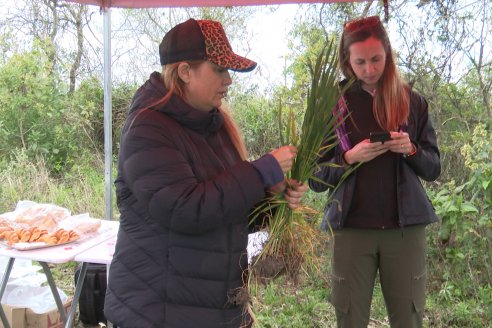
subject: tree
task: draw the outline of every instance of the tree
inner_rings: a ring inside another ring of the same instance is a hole
[[[155,8],[134,10],[129,9],[113,11],[113,32],[112,36],[113,54],[113,69],[115,73],[115,80],[119,82],[139,83],[148,77],[149,73],[153,70],[160,70],[158,47],[164,35],[171,27],[192,17],[196,19],[213,19],[222,22],[227,35],[233,45],[234,50],[242,54],[246,54],[250,51],[246,23],[247,18],[257,9],[250,7],[220,7],[208,8]]]
[[[60,76],[67,76],[70,82],[68,92],[73,94],[77,81],[77,77],[81,75],[82,59],[85,54],[85,28],[90,21],[92,13],[87,6],[69,3],[57,0],[34,0],[17,2],[15,6],[9,7],[9,11],[4,19],[0,23],[2,30],[12,30],[17,36],[11,35],[18,42],[24,46],[18,50],[22,51],[29,50],[35,40],[44,40],[45,45],[44,49],[51,65],[51,72],[57,70]]]
[[[444,168],[442,176],[444,180],[452,176],[465,178],[461,169],[463,162],[462,156],[456,151],[456,143],[460,144],[466,142],[474,125],[480,122],[490,122],[490,106],[492,70],[491,65],[492,60],[489,36],[492,28],[491,1],[481,0],[455,1],[420,1],[402,0],[390,3],[390,20],[385,24],[398,59],[400,70],[413,87],[425,97],[429,103],[431,115],[440,140]],[[328,36],[338,38],[344,22],[359,16],[378,15],[383,18],[383,7],[376,0],[362,3],[345,3],[325,5],[310,5],[299,14],[301,17],[291,31],[292,53],[288,55],[293,63],[289,68],[289,73],[294,82],[291,92],[298,92],[300,86],[306,84],[306,74],[299,70],[300,64],[308,58],[310,53],[316,52],[320,42]],[[465,134],[456,134],[460,131]]]

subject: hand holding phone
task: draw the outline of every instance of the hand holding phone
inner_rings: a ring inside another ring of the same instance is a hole
[[[381,131],[383,132],[371,132],[370,135],[370,141],[371,143],[378,142],[382,142],[384,145],[384,142],[390,140],[391,138],[391,136],[389,132],[385,132]]]

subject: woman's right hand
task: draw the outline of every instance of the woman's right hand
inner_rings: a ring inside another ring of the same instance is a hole
[[[380,142],[370,143],[369,139],[365,139],[357,144],[351,149],[344,153],[344,159],[346,163],[350,165],[355,163],[362,162],[366,162],[370,161],[376,157],[388,151],[388,146]]]
[[[283,173],[287,173],[292,167],[295,158],[297,154],[297,149],[296,147],[291,145],[286,145],[288,146],[283,146],[272,151],[270,153],[277,161],[282,169]]]

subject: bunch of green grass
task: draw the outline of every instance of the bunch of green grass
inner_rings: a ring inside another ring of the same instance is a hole
[[[337,66],[337,53],[332,41],[320,53],[314,66],[309,66],[312,78],[311,88],[308,93],[306,109],[301,127],[298,134],[294,121],[294,114],[290,112],[289,121],[285,128],[282,122],[282,113],[278,114],[281,131],[286,130],[286,139],[281,143],[296,145],[298,152],[291,171],[288,177],[306,184],[309,178],[316,179],[312,174],[318,166],[317,162],[321,155],[335,147],[339,143],[335,131],[337,126],[344,118],[340,119],[333,111],[343,91],[339,88]],[[316,266],[318,261],[316,256],[318,245],[328,235],[323,233],[316,227],[312,219],[316,212],[308,207],[303,206],[294,210],[289,207],[282,195],[273,195],[265,205],[257,209],[257,213],[271,215],[266,227],[269,237],[259,255],[253,259],[252,268],[253,275],[260,279],[273,278],[282,273],[294,279],[303,265]]]

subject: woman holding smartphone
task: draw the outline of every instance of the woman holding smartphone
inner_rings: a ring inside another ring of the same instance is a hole
[[[310,188],[317,192],[325,191],[330,186],[337,185],[350,165],[362,163],[341,185],[334,193],[332,201],[327,205],[323,222],[325,229],[329,224],[335,232],[333,253],[332,279],[332,303],[335,308],[339,327],[367,327],[369,321],[371,300],[376,276],[378,271],[391,327],[421,327],[425,300],[425,269],[426,245],[425,226],[438,220],[419,179],[434,181],[440,174],[440,157],[435,132],[430,120],[426,100],[409,86],[398,74],[393,52],[386,30],[377,16],[354,19],[345,23],[339,47],[339,65],[344,76],[355,81],[343,95],[335,110],[348,118],[336,129],[340,144],[320,158],[320,164],[330,163],[335,165],[320,165],[314,176],[321,180],[310,180]]]

